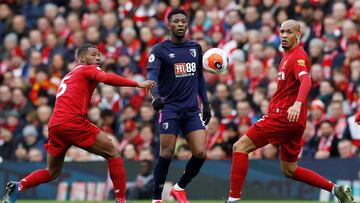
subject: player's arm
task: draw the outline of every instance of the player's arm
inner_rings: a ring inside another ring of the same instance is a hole
[[[117,86],[128,86],[132,87],[149,88],[151,89],[154,85],[154,82],[150,81],[145,81],[140,83],[115,74],[110,74],[106,73],[103,71],[98,67],[88,67],[90,68],[84,67],[86,68],[84,72],[85,75],[90,78],[98,82],[101,82],[108,85]]]
[[[160,96],[158,90],[158,80],[160,72],[161,66],[161,61],[156,52],[156,46],[155,46],[152,51],[149,57],[148,62],[147,70],[148,72],[148,79],[154,81],[155,83],[154,88],[153,88],[151,93],[152,93],[153,100],[152,101],[152,105],[155,110],[159,110],[163,108],[164,108],[164,102],[162,98]]]
[[[307,100],[307,98],[311,88],[311,80],[307,66],[304,59],[299,59],[295,61],[295,65],[294,72],[296,79],[299,80],[300,84],[298,95],[296,100],[294,104],[288,110],[288,119],[290,122],[294,122],[298,121],[302,104],[304,104]]]
[[[203,105],[203,110],[202,114],[203,120],[206,126],[208,124],[211,118],[211,112],[208,99],[207,94],[206,82],[203,73],[203,66],[202,62],[203,58],[202,50],[199,44],[199,56],[198,79],[198,95],[199,95]]]

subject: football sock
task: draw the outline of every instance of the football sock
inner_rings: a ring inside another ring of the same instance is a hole
[[[113,183],[115,195],[115,199],[125,199],[126,181],[126,175],[124,167],[123,162],[120,157],[115,157],[117,158],[109,159],[108,162],[108,167],[110,175],[110,177]]]
[[[243,185],[248,172],[248,154],[240,152],[233,152],[232,163],[230,175],[230,190],[229,197],[237,199],[240,199]]]
[[[154,170],[154,180],[153,199],[156,200],[161,199],[161,197],[164,185],[168,171],[169,166],[172,160],[171,159],[167,159],[160,156]]]
[[[335,184],[328,180],[311,170],[305,168],[299,167],[298,166],[294,173],[292,178],[295,180],[303,182],[308,184],[331,192],[334,185]]]
[[[48,169],[41,169],[33,172],[26,177],[22,179],[19,183],[19,191],[21,192],[25,190],[27,188],[35,187],[36,186],[43,183],[46,183],[52,180],[52,177]]]
[[[205,158],[198,158],[194,156],[192,156],[188,162],[186,166],[184,174],[183,174],[178,182],[179,187],[184,188],[186,187],[188,183],[190,183],[193,178],[198,174],[201,168],[205,161]]]

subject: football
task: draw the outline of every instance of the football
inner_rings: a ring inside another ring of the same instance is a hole
[[[229,60],[229,59],[226,53],[222,49],[218,48],[212,48],[208,50],[207,50],[203,56],[203,65],[204,69],[214,74],[219,74],[224,71],[228,68]]]

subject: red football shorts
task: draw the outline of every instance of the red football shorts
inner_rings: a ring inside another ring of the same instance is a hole
[[[95,141],[96,137],[99,133],[100,129],[89,121],[84,119],[77,121],[68,122],[52,127],[48,130],[49,134],[48,143],[43,146],[47,149],[49,154],[55,157],[65,155],[70,146],[74,145],[81,148],[86,148],[92,146]]]
[[[270,143],[276,146],[279,145],[280,147],[280,160],[288,162],[295,162],[298,160],[298,156],[300,152],[302,147],[301,142],[304,130],[304,128],[300,126],[295,125],[284,119],[275,119],[267,117],[264,117],[251,126],[246,133],[246,134],[252,141],[257,148],[260,148]]]

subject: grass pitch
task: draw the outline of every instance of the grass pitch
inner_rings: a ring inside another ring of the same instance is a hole
[[[19,200],[18,203],[54,203],[58,202],[65,203],[86,203],[84,202],[91,203],[114,203],[114,201],[69,201],[41,200]],[[256,201],[242,201],[242,203],[321,203],[317,201],[305,201],[285,200],[281,200],[283,201],[277,200],[258,200]],[[194,200],[192,201],[190,200],[191,203],[222,203],[225,201],[223,200]],[[142,201],[130,201],[130,203],[151,203],[151,200],[144,200]],[[178,203],[176,201],[168,202],[167,202],[166,201],[162,203]],[[320,202],[323,203],[327,203],[325,202]]]

